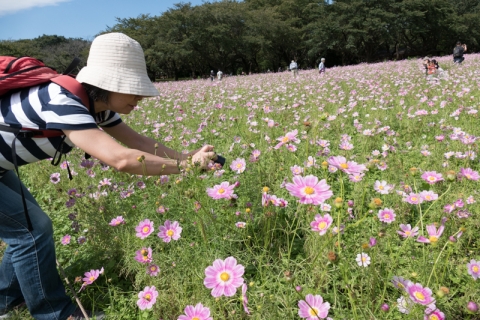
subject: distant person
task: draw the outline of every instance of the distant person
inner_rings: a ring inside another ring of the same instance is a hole
[[[325,73],[325,58],[321,58],[321,61],[319,65],[319,74]]]
[[[464,60],[464,54],[467,50],[467,48],[466,44],[461,44],[461,42],[459,40],[453,50],[453,59],[454,63],[461,64]]]
[[[223,74],[223,73],[220,69],[217,73],[217,76],[218,80],[222,80]]]
[[[292,60],[289,67],[294,77],[296,77],[298,74],[298,67],[297,63],[293,60]]]
[[[277,72],[282,72],[282,67],[281,66],[279,67]]]
[[[215,74],[213,70],[211,70],[210,74],[210,78],[212,82],[213,81],[215,77]]]

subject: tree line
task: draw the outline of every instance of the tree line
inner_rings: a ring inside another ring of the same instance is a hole
[[[158,16],[146,14],[133,18],[117,19],[116,24],[99,33],[112,32],[122,32],[137,40],[144,49],[148,72],[153,79],[205,76],[212,70],[235,74],[285,70],[291,60],[296,60],[301,68],[311,68],[317,65],[321,57],[326,58],[326,67],[431,55],[436,56],[451,54],[457,40],[467,44],[469,52],[480,51],[480,1],[476,0],[249,0],[240,1],[224,0],[193,6],[189,3],[180,3]],[[74,56],[80,56],[85,62],[90,41],[45,35],[32,40],[0,41],[0,55],[33,55],[41,58],[48,64],[62,70]]]

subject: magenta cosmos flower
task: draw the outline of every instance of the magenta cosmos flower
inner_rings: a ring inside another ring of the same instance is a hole
[[[467,268],[468,274],[470,274],[476,281],[480,276],[480,261],[476,261],[473,259],[469,262],[471,263],[467,263]]]
[[[150,286],[146,286],[143,291],[139,292],[138,295],[137,306],[142,310],[149,309],[153,308],[152,307],[155,303],[158,296],[158,292],[154,286],[148,287]]]
[[[184,310],[185,315],[183,315],[179,316],[178,320],[213,320],[213,319],[210,315],[210,310],[208,307],[204,307],[200,302],[196,306],[188,305]]]
[[[223,182],[219,185],[216,185],[212,188],[207,188],[207,194],[212,198],[217,200],[218,199],[223,199],[221,198],[227,199],[236,198],[236,195],[232,192],[234,192],[235,184],[230,185],[229,182]]]
[[[367,169],[364,165],[360,165],[355,162],[351,161],[347,161],[345,157],[341,156],[333,156],[327,159],[328,164],[350,175],[354,175],[359,174],[367,170]]]
[[[242,286],[243,282],[244,266],[237,264],[236,258],[229,257],[224,260],[217,259],[213,262],[213,266],[210,266],[205,269],[205,275],[204,284],[208,289],[212,289],[211,293],[213,297],[219,297],[223,295],[228,296],[233,296],[236,292],[236,288]]]
[[[63,236],[61,240],[61,244],[63,245],[67,245],[69,244],[71,240],[71,236],[67,234],[68,235]]]
[[[326,214],[323,216],[319,215],[321,214],[316,214],[314,219],[315,220],[310,223],[310,225],[312,228],[311,230],[315,232],[319,232],[320,235],[324,235],[333,222],[333,218],[328,214]]]
[[[475,171],[470,168],[460,168],[460,172],[459,173],[461,177],[465,177],[467,180],[471,180],[476,181],[480,179],[480,176],[477,171]]]
[[[248,299],[246,294],[247,290],[247,285],[248,284],[244,283],[242,285],[242,302],[245,313],[250,314],[250,312],[248,308]]]
[[[153,276],[157,276],[160,271],[160,269],[156,264],[152,264],[148,266],[147,267],[147,271],[146,269],[147,274],[153,277]]]
[[[312,175],[305,176],[307,177],[297,176],[293,177],[293,183],[288,183],[285,185],[286,189],[290,192],[290,194],[300,199],[300,203],[305,204],[309,204],[318,205],[322,203],[333,195],[333,193],[330,189],[330,185],[326,184],[325,178],[319,181],[317,177]]]
[[[422,174],[421,178],[429,184],[434,184],[436,183],[444,180],[442,174],[438,173],[434,171],[427,171]]]
[[[305,300],[299,300],[298,305],[299,309],[298,314],[300,317],[308,320],[312,320],[325,319],[328,315],[329,310],[330,306],[329,302],[323,302],[323,298],[319,295],[307,294]]]
[[[151,263],[153,261],[152,256],[152,250],[150,247],[146,248],[145,247],[140,250],[136,251],[136,253],[135,260],[143,264]]]
[[[415,193],[411,193],[407,195],[403,198],[403,201],[408,203],[411,204],[415,204],[413,205],[419,204],[423,202],[423,198],[419,195]]]
[[[89,271],[84,273],[83,283],[79,291],[79,292],[83,290],[86,286],[91,284],[98,278],[100,274],[103,274],[104,270],[103,266],[100,270],[96,269],[97,270],[93,270],[93,269]]]
[[[244,172],[246,168],[246,163],[245,159],[239,158],[235,159],[237,160],[232,161],[230,168],[235,172],[239,174]]]
[[[136,236],[140,238],[140,239],[144,239],[150,235],[154,230],[154,223],[148,219],[145,219],[138,224],[135,229],[136,233]]]
[[[168,243],[169,242],[173,239],[174,240],[178,240],[182,231],[182,227],[180,227],[178,221],[170,222],[170,220],[166,220],[164,225],[163,226],[159,226],[159,231],[161,231],[157,234],[160,239],[161,237],[163,241]]]
[[[437,229],[434,224],[433,224],[426,226],[426,227],[429,237],[428,239],[423,236],[419,236],[417,239],[418,242],[427,243],[434,243],[438,241],[438,239],[442,234],[444,230],[444,226],[443,224]]]
[[[423,305],[429,305],[435,301],[432,296],[432,290],[426,287],[424,288],[421,284],[417,283],[415,284],[412,282],[410,282],[407,287],[406,290],[410,297],[413,302]]]
[[[299,143],[301,141],[295,136],[298,134],[298,130],[294,130],[288,133],[284,136],[276,139],[279,141],[281,141],[273,148],[277,149],[286,144],[288,145],[291,142]]]
[[[115,218],[113,218],[109,224],[111,226],[117,226],[121,224],[125,224],[125,221],[123,217],[122,216],[118,216]]]
[[[396,220],[395,219],[396,216],[393,209],[387,208],[383,208],[385,209],[379,210],[378,217],[380,221],[389,224]]]
[[[429,314],[424,316],[424,320],[444,320],[446,319],[445,314],[438,309],[435,310]]]

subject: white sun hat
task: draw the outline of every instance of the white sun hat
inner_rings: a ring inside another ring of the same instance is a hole
[[[121,33],[108,33],[95,38],[91,46],[86,66],[80,70],[76,78],[80,83],[86,83],[111,92],[137,95],[142,96],[156,96],[160,94],[148,77],[146,70],[146,65],[143,51],[139,43],[126,35]]]

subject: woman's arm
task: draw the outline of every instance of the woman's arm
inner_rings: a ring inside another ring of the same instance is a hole
[[[127,148],[118,143],[107,134],[98,129],[88,129],[86,130],[63,130],[67,137],[79,148],[108,165],[122,172],[144,175],[165,175],[179,173],[178,164],[184,167],[187,165],[186,160],[180,162],[173,156],[179,153],[171,153],[172,150],[165,147],[160,150],[167,155],[166,157],[154,156],[155,146],[147,147],[146,140],[136,143],[132,142],[130,137],[127,139],[130,144],[131,148]],[[198,162],[202,168],[207,168],[210,159],[214,157],[215,153],[210,150],[211,146],[204,146],[192,159],[193,162]],[[130,129],[139,136],[136,132]],[[143,157],[143,160],[139,160]]]

